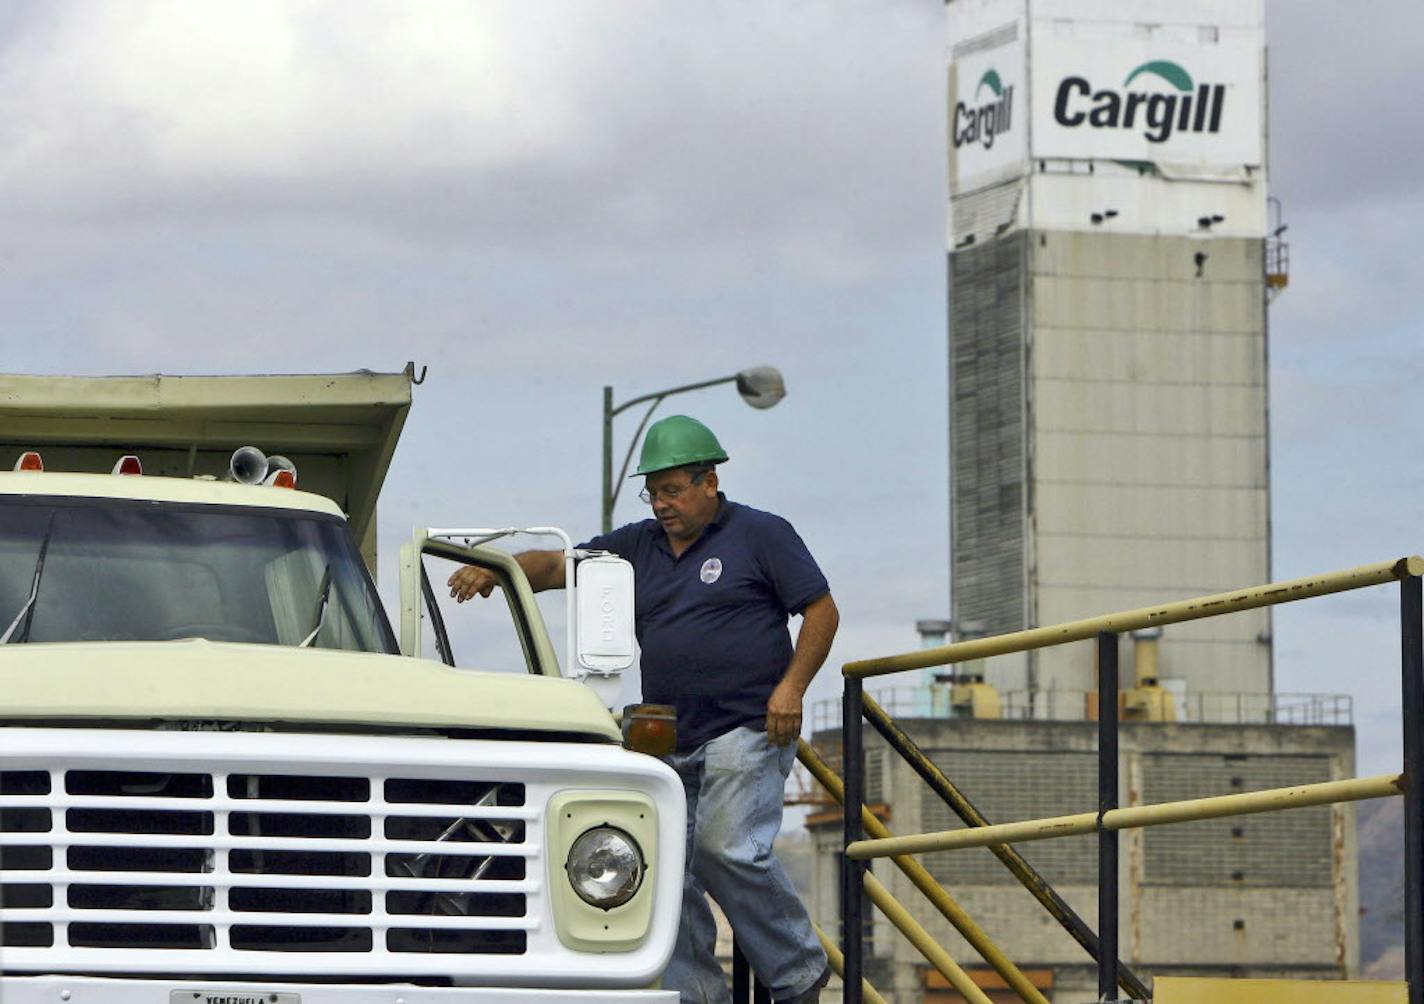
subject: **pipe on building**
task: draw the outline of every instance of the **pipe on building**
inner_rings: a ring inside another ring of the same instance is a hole
[[[1159,642],[1163,630],[1159,627],[1140,629],[1132,632],[1134,659],[1134,687],[1139,687],[1156,685],[1159,678],[1158,662],[1159,658]]]
[[[1269,812],[1287,809],[1402,795],[1406,784],[1406,775],[1382,775],[1368,778],[1326,782],[1190,800],[1115,809],[1102,814],[1091,812],[962,830],[946,831],[885,839],[862,840],[845,849],[848,856],[857,860],[1008,843],[1017,843],[1097,832],[1100,826],[1106,830],[1119,830],[1189,821]]]

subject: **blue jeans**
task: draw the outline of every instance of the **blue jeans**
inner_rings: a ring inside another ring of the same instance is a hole
[[[752,968],[776,1000],[792,998],[810,988],[827,966],[827,959],[800,898],[771,850],[781,824],[785,781],[795,759],[796,743],[783,747],[771,746],[764,731],[740,727],[686,753],[675,753],[666,759],[682,778],[687,798],[687,860],[681,920],[672,958],[664,974],[663,987],[678,990],[683,1004],[727,1004],[731,993],[714,953],[716,927],[704,894],[710,893],[725,913]]]

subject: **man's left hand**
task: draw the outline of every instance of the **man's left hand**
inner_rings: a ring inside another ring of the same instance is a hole
[[[768,702],[766,724],[766,729],[769,741],[774,745],[783,746],[796,741],[800,736],[802,721],[802,695],[797,689],[783,681],[773,692]]]

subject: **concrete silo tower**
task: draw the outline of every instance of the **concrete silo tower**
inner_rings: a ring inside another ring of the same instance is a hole
[[[1262,0],[1144,0],[1130,4],[1092,0],[949,0],[949,115],[952,602],[955,621],[998,633],[1266,582],[1270,580],[1267,349],[1267,294],[1284,280],[1270,250],[1266,163],[1265,72]],[[1183,705],[1183,717],[1213,719],[1217,699],[1230,705],[1230,718],[1265,720],[1272,688],[1271,620],[1266,610],[1172,628],[1160,642],[1159,672]],[[1022,714],[1076,718],[1094,684],[1091,651],[1078,645],[990,666],[990,676]]]

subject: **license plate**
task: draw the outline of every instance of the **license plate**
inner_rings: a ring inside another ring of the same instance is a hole
[[[170,994],[170,1004],[300,1004],[300,994],[283,992],[190,990],[173,990]]]

